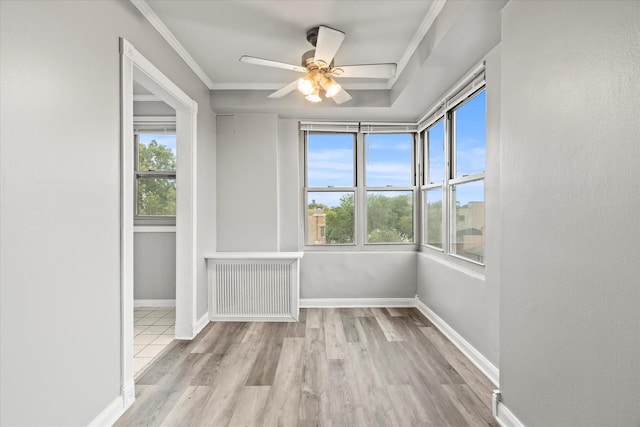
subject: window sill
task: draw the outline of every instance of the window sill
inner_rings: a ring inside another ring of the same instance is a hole
[[[308,246],[304,246],[304,252],[330,252],[332,253],[341,252],[347,253],[352,252],[361,252],[377,253],[386,252],[417,252],[419,249],[418,245],[414,244],[406,244],[400,245],[388,244],[376,245],[369,244],[365,245],[328,245]]]
[[[429,247],[423,246],[419,252],[419,256],[423,257],[447,267],[460,272],[466,275],[485,282],[485,266],[462,258],[450,255]]]
[[[176,225],[135,225],[133,229],[134,233],[159,233],[163,232],[168,233],[176,233]]]

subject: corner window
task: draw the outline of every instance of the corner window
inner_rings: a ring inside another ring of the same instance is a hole
[[[175,129],[164,131],[152,130],[146,131],[137,129],[134,138],[135,156],[135,219],[137,224],[175,224],[176,206],[176,138]]]
[[[481,89],[455,105],[445,109],[442,117],[433,122],[423,133],[423,148],[425,169],[422,180],[423,224],[422,244],[480,264],[484,264],[484,185],[486,165],[486,98],[485,89]]]

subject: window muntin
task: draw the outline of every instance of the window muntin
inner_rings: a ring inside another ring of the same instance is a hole
[[[382,134],[365,134],[365,185],[371,187],[412,186],[413,142],[413,135],[406,133],[386,133]]]
[[[423,223],[422,244],[466,260],[484,264],[484,183],[486,164],[486,92],[483,88],[469,96],[458,104],[445,108],[443,115],[422,133],[426,168],[423,173],[422,198],[422,211]],[[442,175],[438,170],[441,164],[444,168],[443,181],[437,181]],[[442,153],[439,147],[442,139],[444,149]],[[431,143],[437,142],[436,149]]]
[[[156,220],[174,223],[176,212],[176,175],[177,153],[175,130],[165,131],[139,131],[134,134],[135,156],[135,201],[135,214],[136,220]]]

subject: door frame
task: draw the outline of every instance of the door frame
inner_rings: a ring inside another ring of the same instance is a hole
[[[176,142],[178,157],[176,169],[177,192],[176,209],[176,310],[175,339],[193,339],[196,334],[196,291],[197,279],[196,246],[197,242],[196,203],[196,137],[198,104],[185,93],[141,54],[126,39],[120,38],[121,78],[121,201],[121,254],[121,393],[125,410],[135,401],[135,388],[133,372],[134,288],[134,189],[133,82],[138,83],[176,111]]]

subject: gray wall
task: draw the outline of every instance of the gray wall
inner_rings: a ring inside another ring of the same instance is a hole
[[[480,267],[428,248],[423,249],[417,260],[417,293],[421,301],[452,327],[489,360],[493,365],[498,366],[500,354],[499,347],[499,309],[500,287],[499,267],[500,259],[500,175],[499,170],[500,146],[500,48],[496,47],[486,58],[487,132],[487,169],[485,181],[485,225],[486,229],[485,256],[486,267]]]
[[[176,232],[134,232],[134,300],[175,300],[176,296]]]
[[[135,47],[199,104],[198,127],[199,229],[198,242],[200,251],[214,249],[214,235],[206,222],[215,221],[215,198],[215,177],[204,179],[214,171],[215,121],[209,106],[209,91],[143,17],[131,3],[123,1],[78,2],[74,1],[1,1],[0,6],[0,135],[1,204],[0,209],[0,291],[0,425],[53,425],[76,426],[86,425],[120,395],[120,106],[119,37],[126,37]],[[197,292],[198,315],[205,314],[207,289],[202,261]]]
[[[300,143],[297,120],[278,120],[276,115],[218,115],[217,155],[218,169],[218,249],[222,251],[296,251],[301,248],[302,222],[300,218]],[[416,280],[416,252],[307,252],[301,262],[301,298],[405,298],[415,296]]]
[[[172,107],[165,103],[161,101],[134,101],[134,116],[171,116],[175,117],[176,112]]]
[[[276,114],[238,115],[217,117],[217,234],[218,251],[277,251],[279,238],[278,207],[278,120]]]
[[[415,297],[416,281],[416,252],[335,252],[306,252],[301,263],[301,298],[309,299],[314,298],[411,298]]]
[[[300,140],[297,120],[279,120],[278,127],[278,172],[280,247],[280,251],[298,251],[300,247],[300,237],[302,228],[300,211],[301,207],[300,166]]]
[[[640,422],[640,227],[637,220],[640,209],[640,1],[542,2],[517,2],[510,2],[503,11],[501,123],[502,137],[502,233],[500,327],[500,376],[504,403],[527,426],[638,426]]]

